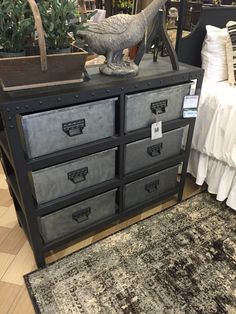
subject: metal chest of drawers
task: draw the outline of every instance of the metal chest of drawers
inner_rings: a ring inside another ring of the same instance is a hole
[[[1,161],[6,175],[9,188],[15,207],[18,220],[24,230],[31,245],[38,266],[45,265],[44,254],[48,251],[71,241],[98,231],[113,224],[126,217],[135,215],[149,207],[172,196],[177,196],[177,200],[181,202],[195,119],[182,119],[182,108],[184,96],[188,95],[192,78],[197,80],[196,94],[200,94],[203,73],[201,69],[182,64],[179,71],[173,71],[168,60],[159,60],[157,64],[152,62],[151,58],[147,57],[141,62],[139,75],[133,79],[104,77],[99,74],[96,66],[88,70],[92,80],[66,90],[49,90],[38,93],[11,95],[0,92],[0,139]],[[156,118],[163,121],[163,138],[152,141],[150,137],[151,125]],[[182,150],[184,128],[188,128],[187,137]],[[180,164],[183,171],[179,174]]]

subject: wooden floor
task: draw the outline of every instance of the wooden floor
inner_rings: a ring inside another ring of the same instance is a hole
[[[34,311],[23,280],[23,275],[36,269],[36,267],[32,252],[29,244],[22,229],[18,225],[11,197],[8,190],[3,171],[0,164],[0,314],[12,313],[23,314],[34,313]],[[176,200],[173,198],[167,202],[149,210],[148,211],[133,218],[125,221],[114,227],[108,229],[85,240],[64,248],[57,252],[53,251],[47,256],[47,263],[55,260],[99,240],[104,237],[128,226],[151,215],[175,204]],[[186,183],[184,197],[186,198],[198,193],[201,189],[195,185],[192,178],[189,176]]]

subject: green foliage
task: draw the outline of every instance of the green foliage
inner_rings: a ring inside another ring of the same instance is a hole
[[[127,10],[128,9],[132,9],[133,0],[113,0],[113,7],[115,6],[119,9],[123,9]]]
[[[48,49],[61,49],[69,47],[71,43],[71,38],[68,34],[68,32],[73,31],[72,27],[78,20],[79,15],[78,10],[77,0],[41,0],[39,3],[39,8],[41,15]]]
[[[71,32],[76,36],[77,31],[79,30],[88,28],[86,24],[80,22],[80,13],[79,15],[77,0],[40,0],[38,4],[43,23],[45,34],[46,43],[48,49],[61,49],[69,47],[73,39],[68,33]],[[0,0],[0,47],[2,47],[3,51],[10,52],[19,52],[23,51],[26,45],[33,45],[35,41],[35,24],[32,12],[26,0]],[[89,18],[96,13],[93,12],[89,14],[88,18]]]
[[[3,51],[12,52],[19,52],[23,51],[27,41],[32,40],[34,33],[34,22],[32,14],[26,0],[0,0],[0,45],[3,49]]]

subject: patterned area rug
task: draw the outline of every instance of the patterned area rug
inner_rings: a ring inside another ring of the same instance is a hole
[[[64,258],[44,268],[25,276],[25,280],[32,300],[38,313],[63,314],[69,313],[98,314],[171,314],[188,314],[192,313],[209,314],[236,313],[236,212],[219,202],[205,192],[194,197],[165,211],[134,225],[82,250]]]

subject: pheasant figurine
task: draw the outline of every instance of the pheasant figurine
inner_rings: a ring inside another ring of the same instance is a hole
[[[99,23],[89,23],[87,29],[78,31],[79,36],[85,39],[91,50],[97,54],[106,56],[106,60],[104,64],[100,66],[100,72],[106,75],[136,75],[138,72],[138,67],[133,61],[123,61],[123,50],[134,46],[141,42],[144,37],[149,25],[157,14],[159,10],[167,0],[153,0],[146,8],[136,15],[120,14],[115,15],[108,18]]]

